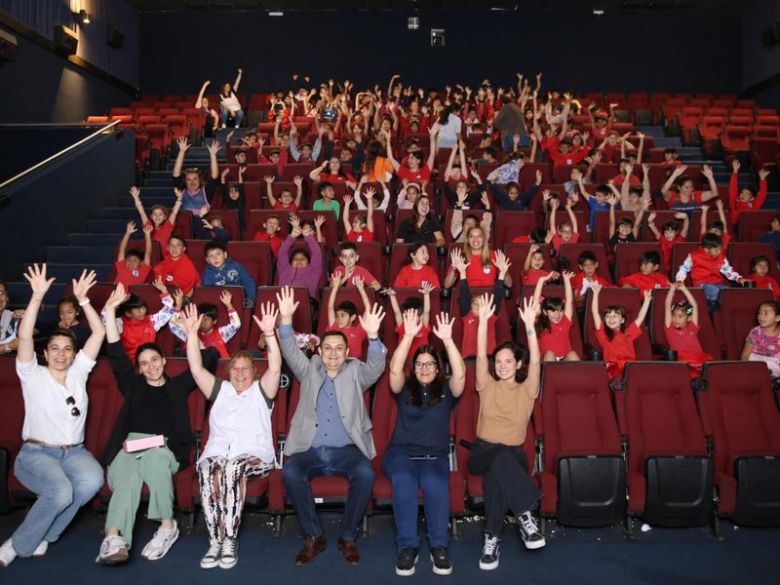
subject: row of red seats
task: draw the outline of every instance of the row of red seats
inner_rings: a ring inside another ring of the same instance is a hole
[[[780,522],[780,507],[777,468],[780,451],[780,418],[764,363],[712,362],[704,368],[707,389],[692,395],[687,368],[681,364],[633,362],[626,367],[625,388],[616,393],[613,404],[603,363],[546,364],[543,369],[541,393],[524,443],[529,462],[536,461],[532,474],[544,493],[540,513],[569,526],[601,526],[636,517],[660,526],[698,526],[714,520],[714,513],[743,525],[771,525]],[[467,508],[477,508],[483,499],[482,479],[468,472],[466,443],[474,441],[479,408],[473,363],[467,363],[467,387],[451,419],[450,431],[456,445],[456,458],[450,472],[450,510],[454,527]],[[98,455],[102,452],[123,400],[107,361],[100,359],[88,383],[90,406],[85,435],[87,449]],[[381,461],[393,434],[396,410],[385,373],[376,386],[372,409],[368,391],[365,405],[371,410],[377,455],[373,462],[377,476],[368,515],[390,506],[393,487],[382,472]],[[23,402],[11,359],[1,358],[3,417],[0,445],[15,455],[20,447]],[[247,495],[250,503],[267,494],[267,511],[276,517],[276,531],[281,530],[281,517],[289,509],[279,469],[266,478],[248,480]],[[279,394],[272,416],[272,429],[280,451],[299,400],[299,383],[296,379]],[[175,475],[176,503],[180,510],[191,513],[200,499],[196,469],[191,465]],[[312,491],[318,503],[345,503],[349,486],[344,478],[324,477],[313,480]],[[190,396],[190,423],[201,445],[208,440],[208,419],[203,395],[196,391]],[[26,492],[9,470],[10,496],[24,499]],[[186,360],[168,360],[168,375],[175,375],[186,369]],[[217,375],[227,376],[227,362],[221,362]],[[105,498],[111,494],[106,486],[100,494]],[[259,371],[265,371],[265,362],[258,362]]]

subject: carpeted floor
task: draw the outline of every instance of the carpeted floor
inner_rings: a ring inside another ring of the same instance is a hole
[[[638,533],[636,541],[627,541],[619,528],[581,530],[556,526],[546,548],[534,552],[523,550],[514,527],[505,526],[500,567],[494,572],[480,572],[477,562],[481,547],[481,521],[463,522],[460,538],[451,542],[450,550],[455,572],[448,578],[433,575],[426,550],[422,550],[416,574],[405,581],[394,574],[395,551],[392,518],[387,516],[372,518],[370,537],[359,541],[363,559],[358,567],[344,565],[336,549],[339,515],[322,514],[329,548],[308,567],[298,568],[292,562],[301,542],[294,516],[286,519],[284,537],[274,539],[266,516],[246,514],[241,533],[239,564],[232,570],[201,570],[197,564],[207,545],[202,522],[191,535],[183,534],[165,558],[155,563],[140,560],[140,550],[156,528],[154,523],[144,520],[136,526],[135,545],[129,564],[118,567],[100,567],[94,561],[100,542],[103,516],[84,510],[58,544],[52,545],[44,559],[17,559],[10,567],[0,570],[0,583],[19,585],[85,585],[204,584],[288,584],[302,582],[329,584],[368,583],[439,583],[446,579],[452,585],[471,583],[563,584],[570,585],[598,584],[709,585],[767,585],[779,582],[780,529],[746,529],[723,523],[724,542],[714,542],[704,529],[654,529]],[[0,518],[0,539],[6,539],[22,518],[21,511]]]

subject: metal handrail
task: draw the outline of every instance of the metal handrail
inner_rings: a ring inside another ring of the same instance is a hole
[[[41,168],[59,159],[102,134],[118,125],[122,120],[115,120],[75,143],[59,151],[45,159],[26,169],[0,184],[0,192],[12,184]]]

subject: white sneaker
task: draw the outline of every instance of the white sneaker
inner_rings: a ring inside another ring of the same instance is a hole
[[[126,562],[128,558],[128,549],[126,541],[120,536],[106,536],[102,542],[99,554],[96,559],[96,563],[107,565],[114,565]]]
[[[237,564],[238,558],[238,544],[237,539],[230,538],[226,538],[222,546],[221,555],[218,563],[220,568],[225,569],[231,569]]]
[[[499,566],[500,544],[500,540],[499,538],[488,533],[485,533],[482,555],[479,560],[479,569],[487,571],[494,570]]]
[[[32,556],[36,558],[41,558],[46,554],[49,544],[47,540],[43,540],[34,551]]]
[[[153,537],[142,550],[141,556],[146,559],[152,561],[161,559],[170,550],[171,546],[175,543],[179,536],[178,524],[174,522],[174,528],[170,529],[158,528]]]
[[[206,554],[202,558],[200,562],[200,567],[203,569],[210,569],[218,567],[222,548],[222,543],[218,541],[213,540],[209,542],[209,547]]]
[[[12,545],[12,541],[9,537],[0,547],[0,567],[6,567],[11,564],[17,555],[15,550]]]
[[[537,521],[529,510],[518,516],[518,526],[521,538],[526,548],[530,550],[535,550],[544,547],[546,543],[544,536],[539,529]]]

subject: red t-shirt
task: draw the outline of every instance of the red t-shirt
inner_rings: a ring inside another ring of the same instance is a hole
[[[624,176],[621,174],[613,178],[613,182],[616,187],[621,187],[624,181]],[[641,183],[639,178],[632,174],[630,177],[629,182],[630,185],[640,185]]]
[[[530,235],[522,235],[514,238],[511,243],[530,243]]]
[[[220,333],[218,327],[213,327],[212,330],[207,333],[203,333],[199,332],[199,337],[206,348],[215,348],[218,352],[221,358],[230,358],[229,352],[227,350],[225,342]]]
[[[572,347],[570,337],[570,330],[572,326],[571,320],[564,315],[559,323],[556,324],[550,323],[551,330],[549,332],[545,330],[541,333],[539,341],[540,347],[540,352],[542,356],[549,351],[553,352],[557,358],[562,358],[572,351]]]
[[[134,364],[136,361],[136,354],[138,347],[146,343],[154,343],[156,340],[156,332],[151,317],[147,314],[143,319],[139,320],[121,317],[122,325],[122,333],[120,338],[124,351]]]
[[[680,353],[684,352],[697,353],[703,353],[703,351],[697,335],[700,328],[689,320],[684,328],[678,329],[672,325],[664,329],[668,344],[670,349],[678,352],[678,358]]]
[[[159,242],[164,251],[168,245],[168,241],[173,232],[174,226],[167,218],[159,227],[153,226],[153,230],[151,236],[152,240]],[[153,225],[149,220],[148,225]]]
[[[595,274],[592,279],[586,279],[584,272],[580,271],[572,278],[572,287],[575,295],[584,296],[589,288],[592,282],[597,282],[604,287],[613,287],[612,283],[603,278],[599,274]]]
[[[413,171],[408,167],[404,165],[401,165],[397,174],[397,175],[401,180],[405,180],[414,183],[421,184],[430,182],[431,176],[431,171],[427,166],[423,166],[415,171]]]
[[[115,263],[116,277],[114,283],[117,284],[122,284],[127,289],[130,285],[142,284],[146,283],[148,277],[151,271],[151,267],[149,265],[142,262],[137,269],[131,271],[127,266],[125,261],[119,261]]]
[[[350,182],[354,182],[354,177],[347,173],[343,176],[339,174],[331,174],[322,172],[319,176],[319,182],[342,183],[349,181]]]
[[[538,283],[539,279],[550,273],[546,270],[539,270],[529,269],[528,273],[523,280],[523,285],[534,286]]]
[[[571,151],[565,154],[557,150],[550,150],[549,155],[555,166],[572,166],[582,161],[586,157],[588,152],[587,149],[583,149],[579,152]]]
[[[420,346],[429,344],[429,336],[432,330],[428,325],[423,324],[421,329],[413,340],[408,353],[408,357],[411,359],[414,355],[416,351]],[[399,343],[405,332],[405,327],[403,322],[395,328],[395,333],[397,334]]]
[[[339,331],[347,337],[348,343],[348,357],[356,358],[361,360],[365,360],[365,344],[367,337],[365,331],[359,324],[350,326],[345,328],[340,328],[334,323],[326,328],[326,331]]]
[[[346,286],[355,286],[355,278],[360,277],[363,279],[365,286],[369,286],[379,281],[368,271],[368,270],[356,264]],[[343,278],[345,274],[345,270],[344,266],[338,266],[334,271],[335,274],[339,274]]]
[[[154,275],[161,277],[165,286],[178,286],[183,291],[185,295],[189,294],[200,281],[200,278],[194,265],[188,256],[184,254],[175,260],[169,256],[153,267]]]
[[[347,236],[347,240],[351,242],[370,242],[374,241],[374,232],[365,229],[359,232],[353,229],[351,229]]]
[[[259,231],[254,234],[253,241],[267,242],[268,243],[274,257],[277,256],[282,243],[282,239],[278,234],[278,232],[272,235],[272,236],[263,231]]]
[[[551,240],[551,245],[555,251],[557,256],[560,249],[560,246],[565,243],[569,244],[573,244],[578,242],[580,236],[578,232],[572,232],[570,239],[566,243],[562,240],[558,233],[554,234]]]
[[[492,262],[487,266],[482,266],[482,258],[481,254],[471,254],[470,262],[466,270],[466,279],[470,287],[490,287],[494,285],[497,275],[497,271]],[[495,260],[495,252],[490,253],[491,260]]]
[[[756,288],[767,288],[771,290],[775,299],[780,299],[780,284],[777,280],[770,276],[761,277],[755,274],[752,274],[745,279],[750,280],[756,283]]]
[[[278,199],[274,205],[273,205],[272,209],[279,211],[284,211],[293,214],[298,214],[298,207],[292,202],[288,207],[284,208],[280,200],[279,202]]]
[[[637,326],[635,322],[631,322],[624,333],[618,330],[614,332],[613,338],[610,342],[605,331],[605,325],[595,331],[597,339],[602,347],[603,353],[603,358],[607,365],[610,376],[615,376],[622,375],[627,361],[631,361],[636,359],[636,354],[634,345],[634,341],[643,333],[642,329]]]
[[[686,242],[685,238],[678,234],[672,240],[668,240],[662,233],[658,239],[661,250],[661,252],[664,270],[667,272],[670,270],[673,250],[675,244],[680,243],[684,243]]]
[[[648,275],[645,275],[640,272],[636,272],[620,279],[618,284],[622,287],[628,286],[640,289],[640,295],[643,296],[645,291],[660,288],[667,288],[669,285],[668,278],[659,271]]]
[[[462,317],[463,323],[463,336],[461,346],[461,351],[464,358],[476,356],[477,338],[477,333],[479,322],[479,318],[470,311],[465,317]],[[495,350],[496,344],[495,324],[497,320],[497,315],[491,315],[488,321],[487,350],[488,356]]]
[[[394,288],[422,288],[426,283],[440,288],[441,286],[438,274],[430,265],[425,265],[416,271],[410,263],[402,267],[397,275],[393,284]]]

